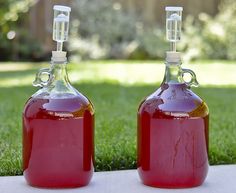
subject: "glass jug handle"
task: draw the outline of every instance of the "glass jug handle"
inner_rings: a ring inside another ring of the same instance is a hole
[[[191,86],[198,87],[199,84],[196,78],[196,74],[194,73],[195,72],[189,69],[182,69],[182,77],[186,85],[190,86],[191,88]],[[189,81],[185,81],[184,78],[184,74],[185,74],[188,73],[191,75],[191,80]]]
[[[43,87],[47,86],[51,78],[51,70],[48,68],[44,68],[40,69],[36,75],[35,79],[33,83],[33,86],[38,87]],[[47,75],[48,77],[48,79],[46,81],[42,80],[42,77],[43,75]]]

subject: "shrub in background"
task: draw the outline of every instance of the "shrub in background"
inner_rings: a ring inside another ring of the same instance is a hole
[[[184,33],[183,40],[181,43],[181,47],[185,52],[185,58],[189,60],[197,58],[212,59],[236,59],[236,13],[236,1],[232,0],[225,0],[220,4],[218,13],[214,18],[204,13],[200,13],[198,18],[194,19],[192,16],[188,16],[184,24]]]
[[[131,42],[133,41],[136,33],[135,24],[135,18],[130,14],[123,12],[120,4],[116,3],[116,5],[113,1],[103,0],[75,0],[73,8],[73,18],[72,25],[71,29],[73,29],[70,40],[69,47],[72,52],[77,54],[81,57],[86,59],[87,58],[97,59],[98,58],[122,58],[125,47]]]
[[[161,59],[165,56],[165,52],[169,49],[169,45],[165,39],[165,30],[162,29],[154,26],[150,26],[152,27],[145,27],[142,31],[138,33],[137,40],[141,52],[146,53],[146,58],[142,58],[145,59]]]
[[[221,30],[224,37],[225,44],[227,48],[227,58],[230,59],[236,59],[236,1],[234,0],[226,0],[221,4],[220,9],[220,11],[218,15],[218,17],[216,17],[216,21],[218,21],[221,27],[220,32]]]
[[[165,25],[160,27],[156,24],[148,25],[142,20],[139,13],[133,12],[131,13],[114,0],[74,0],[73,5],[72,20],[68,47],[71,54],[71,58],[76,60],[87,59],[163,59],[167,50],[169,45],[165,39]],[[178,45],[178,50],[184,52],[184,60],[201,59],[236,59],[236,0],[222,0],[218,14],[213,17],[201,12],[198,17],[187,16],[184,22],[183,35],[182,41]],[[27,30],[24,26],[27,21],[26,13],[31,5],[36,1],[32,0],[5,0],[7,1],[0,0],[2,4],[0,15],[0,53],[1,51],[0,60],[34,60],[43,59],[44,55],[41,44],[31,37]],[[11,37],[15,32],[15,38]]]
[[[108,59],[112,58],[127,59],[157,58],[162,56],[163,49],[163,34],[161,30],[145,26],[144,25],[140,17],[135,13],[131,13],[127,11],[118,3],[111,0],[76,0],[73,5],[72,26],[71,36],[69,46],[73,58],[81,59],[99,59],[103,58]]]
[[[0,48],[0,60],[27,60],[38,59],[42,56],[42,51],[40,43],[33,39],[25,26],[27,19],[27,13],[29,10],[30,6],[34,5],[36,1],[32,0],[0,0],[1,5],[0,14],[0,43],[1,41]]]
[[[74,3],[74,17],[72,24],[72,36],[69,45],[72,54],[75,58],[90,59],[105,59],[109,58],[138,59],[156,59],[163,58],[167,49],[168,51],[168,44],[165,39],[165,28],[163,25],[160,29],[157,25],[146,26],[137,13],[130,13],[123,9],[121,5],[111,0],[76,0]],[[192,16],[188,16],[184,22],[183,36],[182,40],[178,45],[178,51],[184,51],[184,60],[201,59],[236,59],[236,10],[236,0],[224,0],[219,7],[219,11],[217,15],[213,17],[201,12],[197,18],[193,18]]]
[[[14,24],[14,28],[13,26],[10,27],[8,32],[6,33],[0,33],[0,43],[1,41],[0,48],[0,60],[5,60],[17,61],[21,60],[26,61],[32,60],[34,61],[41,60],[43,55],[43,51],[41,43],[34,39],[29,33],[28,29],[23,27],[20,25]],[[16,23],[20,23],[19,21]]]

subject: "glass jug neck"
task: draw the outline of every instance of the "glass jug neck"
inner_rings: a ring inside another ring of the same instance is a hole
[[[170,84],[183,84],[184,82],[182,75],[183,74],[181,66],[181,62],[171,62],[173,63],[166,62],[165,65],[166,63],[165,75],[163,83]]]
[[[67,64],[66,60],[65,62],[56,62],[52,61],[51,64],[51,74],[53,77],[53,82],[61,81],[64,82],[69,82],[67,72]]]

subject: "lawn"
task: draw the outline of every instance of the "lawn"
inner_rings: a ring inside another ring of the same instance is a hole
[[[136,168],[136,114],[139,103],[143,98],[151,93],[158,87],[163,77],[164,69],[164,65],[159,62],[139,62],[117,61],[101,62],[82,62],[78,64],[69,64],[69,76],[74,86],[93,101],[96,111],[96,122],[95,141],[96,147],[95,158],[97,171],[124,169]],[[207,102],[210,109],[210,151],[209,155],[211,164],[225,164],[236,163],[236,78],[235,74],[236,70],[236,66],[233,62],[219,61],[210,62],[208,61],[200,61],[184,66],[191,68],[195,71],[201,84],[199,88],[193,90]],[[37,89],[30,85],[38,69],[47,65],[39,63],[0,63],[0,171],[0,175],[17,175],[22,174],[21,165],[21,114],[25,102]]]

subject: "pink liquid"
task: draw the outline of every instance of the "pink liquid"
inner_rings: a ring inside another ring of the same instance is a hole
[[[175,84],[169,85],[165,84],[153,94],[147,98],[140,106],[138,114],[138,171],[141,179],[144,184],[151,186],[167,188],[179,188],[192,187],[201,185],[206,177],[208,170],[208,109],[205,103],[196,95],[183,84]]]
[[[23,114],[23,165],[24,175],[28,183],[33,186],[46,187],[53,187],[57,188],[62,187],[73,187],[84,186],[88,184],[92,176],[94,168],[93,164],[94,148],[94,115],[92,107],[88,100],[82,97],[72,97],[74,98],[58,99],[43,99],[33,98],[29,99],[25,106]]]

